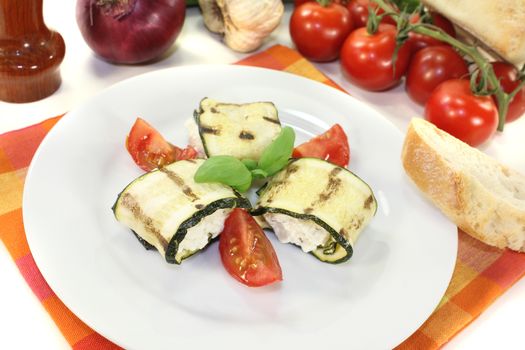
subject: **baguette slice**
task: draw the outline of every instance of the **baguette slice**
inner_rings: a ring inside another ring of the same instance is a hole
[[[492,158],[441,130],[423,119],[414,118],[409,125],[402,152],[402,162],[407,173],[421,191],[451,220],[465,232],[487,244],[501,248],[507,247],[516,251],[525,252],[525,177],[517,172],[502,165]]]
[[[504,59],[517,66],[521,66],[525,61],[525,1],[519,0],[421,0],[426,6],[440,13],[446,17],[459,27],[482,42],[489,50],[493,51]]]

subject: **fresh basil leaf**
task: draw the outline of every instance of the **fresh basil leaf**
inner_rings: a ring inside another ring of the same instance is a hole
[[[270,177],[283,168],[287,163],[292,154],[295,140],[295,131],[289,126],[283,128],[278,136],[271,144],[266,147],[261,156],[258,163],[258,168],[264,170]]]
[[[260,179],[268,177],[268,173],[265,171],[261,169],[252,169],[251,172],[253,179]]]
[[[256,161],[252,159],[242,159],[241,162],[246,166],[249,171],[253,170],[257,168],[257,161]]]
[[[250,188],[252,180],[252,175],[245,165],[241,161],[234,157],[230,156],[214,156],[207,159],[199,168],[193,177],[196,183],[221,183],[230,186],[240,192],[245,192]]]

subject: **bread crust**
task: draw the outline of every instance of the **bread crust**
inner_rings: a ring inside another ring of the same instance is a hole
[[[525,61],[525,1],[521,0],[422,0],[423,3],[430,8],[442,14],[458,26],[479,40],[490,49],[509,62],[517,66],[521,66]]]
[[[447,217],[466,233],[490,245],[500,248],[509,248],[521,252],[525,251],[525,211],[520,209],[497,196],[479,182],[475,175],[454,167],[450,160],[441,155],[439,149],[429,143],[426,138],[418,129],[423,128],[430,128],[444,142],[450,142],[451,136],[438,129],[428,122],[421,120],[415,123],[412,121],[407,132],[401,156],[404,169],[415,184]],[[483,154],[483,158],[487,160],[492,166],[500,167],[504,171],[516,173]],[[471,147],[465,144],[464,147]]]

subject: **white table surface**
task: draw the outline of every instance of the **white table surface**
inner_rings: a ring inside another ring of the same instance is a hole
[[[149,71],[169,67],[193,64],[216,63],[231,63],[247,55],[234,53],[222,44],[217,36],[210,34],[204,27],[198,10],[189,8],[183,30],[170,56],[154,64],[139,66],[114,66],[97,59],[84,42],[76,26],[74,1],[45,0],[44,5],[44,16],[48,26],[60,32],[66,43],[66,55],[61,67],[63,81],[59,90],[51,96],[38,102],[25,104],[11,104],[0,102],[0,133],[24,127],[72,109],[100,90],[121,80]],[[0,243],[0,272],[2,282],[0,286],[0,349],[69,349],[70,347],[21,276],[4,246]],[[501,297],[473,323],[452,340],[445,349],[523,349],[523,316],[525,312],[525,279],[522,279]],[[422,108],[412,103],[408,98],[402,85],[388,92],[372,93],[361,90],[344,81],[337,61],[329,64],[317,64],[318,68],[358,98],[380,110],[384,115],[404,132],[411,117],[422,115]],[[483,147],[483,151],[525,174],[525,117],[507,126],[504,134],[499,134],[488,144]],[[288,24],[291,8],[288,4],[285,16],[280,26],[265,43],[263,49],[277,43],[293,47],[288,32]]]

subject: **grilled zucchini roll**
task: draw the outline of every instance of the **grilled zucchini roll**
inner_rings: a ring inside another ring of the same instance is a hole
[[[193,179],[196,171],[204,161],[200,160],[185,160],[173,163],[165,167],[157,169],[143,175],[132,182],[120,193],[113,209],[116,219],[131,229],[147,249],[156,248],[165,258],[168,263],[180,264],[182,260],[196,253],[205,247],[222,232],[225,220],[232,209],[236,207],[251,208],[248,200],[228,186],[217,183],[196,183]]]
[[[188,122],[187,126],[190,133],[190,144],[209,157],[219,155],[229,155],[241,159],[249,159],[258,160],[262,152],[279,134],[281,130],[281,126],[277,110],[272,102],[261,102],[242,104],[221,103],[205,97],[200,103],[199,107],[194,114],[194,123]],[[195,137],[198,129],[199,138]]]
[[[292,243],[301,247],[304,252],[310,252],[321,261],[332,263],[340,263],[346,261],[352,256],[354,244],[361,232],[375,214],[377,209],[377,204],[372,190],[365,182],[348,170],[323,160],[314,158],[302,158],[293,160],[282,170],[273,177],[259,192],[260,197],[253,215],[262,215],[273,229],[279,240],[284,243]]]

